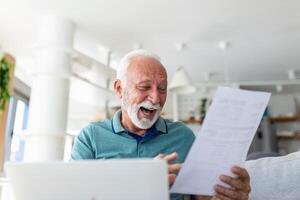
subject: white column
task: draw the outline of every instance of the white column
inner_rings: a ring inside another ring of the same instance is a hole
[[[66,131],[69,95],[71,68],[71,52],[73,44],[74,26],[70,20],[62,17],[52,15],[50,16],[44,16],[41,20],[36,48],[36,72],[34,76],[31,90],[28,127],[28,136],[26,142],[24,160],[30,161],[62,160],[64,155],[65,131]]]
[[[172,98],[173,102],[173,119],[175,122],[179,120],[178,105],[178,94],[174,92],[172,97],[173,99]]]

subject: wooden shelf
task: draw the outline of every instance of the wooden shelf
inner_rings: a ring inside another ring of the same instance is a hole
[[[202,124],[202,121],[200,120],[190,119],[188,120],[184,120],[181,122],[188,124],[200,124],[198,125]]]
[[[271,123],[280,122],[293,122],[300,121],[300,116],[280,116],[276,117],[270,117],[270,121]]]
[[[279,140],[300,140],[300,135],[298,134],[297,134],[293,136],[277,136],[276,139]]]

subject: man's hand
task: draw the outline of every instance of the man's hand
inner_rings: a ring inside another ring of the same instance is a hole
[[[168,168],[169,176],[168,174],[169,183],[170,185],[174,183],[176,178],[176,173],[181,169],[182,165],[183,164],[171,164],[171,162],[175,161],[178,157],[178,155],[175,151],[174,153],[165,155],[166,154],[161,154],[157,155],[154,159],[163,159],[167,161],[169,165],[168,164]]]
[[[233,188],[226,188],[220,185],[216,185],[215,188],[216,193],[215,197],[218,199],[223,200],[248,200],[250,191],[251,191],[250,182],[250,177],[246,169],[236,166],[234,166],[231,170],[231,171],[238,176],[235,178],[229,176],[223,175],[220,176],[220,180],[225,183],[226,183],[232,187]]]

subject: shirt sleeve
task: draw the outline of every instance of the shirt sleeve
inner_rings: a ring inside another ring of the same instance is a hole
[[[93,145],[92,128],[90,124],[89,126],[85,127],[75,139],[75,140],[71,154],[71,160],[76,160],[91,159],[95,159],[95,155]]]

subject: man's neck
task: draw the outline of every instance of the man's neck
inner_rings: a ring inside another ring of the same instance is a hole
[[[132,122],[126,111],[121,110],[121,112],[120,121],[122,126],[131,133],[141,136],[144,136],[146,134],[147,130],[145,129],[141,129],[135,126]]]

